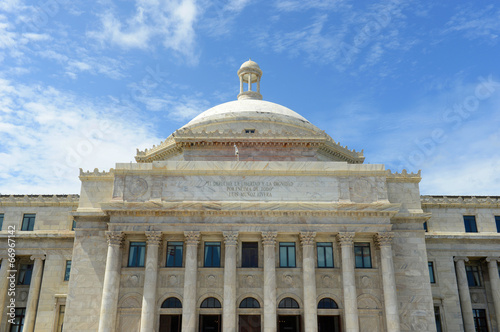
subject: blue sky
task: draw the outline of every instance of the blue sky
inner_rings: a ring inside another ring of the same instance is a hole
[[[500,7],[496,1],[318,1],[314,0],[220,1],[103,0],[99,1],[63,0],[34,1],[2,0],[0,4],[0,194],[79,193],[78,169],[110,169],[117,162],[133,162],[137,148],[144,149],[158,143],[199,113],[217,104],[236,99],[239,87],[236,71],[250,56],[264,71],[261,90],[265,99],[291,108],[325,131],[342,144],[364,152],[367,163],[381,163],[395,171],[422,171],[421,193],[425,194],[452,195],[500,195]]]

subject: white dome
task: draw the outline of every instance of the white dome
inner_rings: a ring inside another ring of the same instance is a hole
[[[266,101],[260,100],[247,99],[243,100],[238,100],[225,103],[215,106],[200,114],[180,129],[188,128],[194,130],[199,127],[205,127],[225,123],[224,127],[231,126],[230,122],[234,124],[243,122],[247,123],[250,122],[254,123],[259,127],[267,127],[266,124],[274,126],[281,124],[296,127],[300,127],[309,131],[320,131],[317,127],[313,125],[306,119],[297,113],[281,105]]]

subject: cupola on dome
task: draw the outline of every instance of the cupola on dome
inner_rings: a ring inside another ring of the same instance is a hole
[[[137,162],[148,162],[171,159],[178,160],[234,160],[234,150],[238,148],[240,161],[341,161],[351,163],[361,163],[365,160],[362,153],[347,149],[336,142],[328,135],[299,114],[281,105],[267,101],[263,101],[260,91],[260,83],[263,72],[256,62],[249,60],[242,64],[237,73],[240,81],[240,90],[237,100],[221,104],[211,108],[197,116],[170,136],[158,146],[142,151],[138,151],[136,158]]]

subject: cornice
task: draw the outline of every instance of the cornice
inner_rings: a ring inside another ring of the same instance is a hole
[[[471,242],[484,241],[491,241],[500,242],[500,234],[495,233],[485,234],[477,233],[473,234],[469,233],[465,234],[466,233],[426,233],[425,236],[426,240],[451,241],[456,241],[458,240],[462,242],[466,242],[471,241]]]
[[[95,168],[94,171],[85,171],[84,172],[82,168],[79,168],[80,172],[79,179],[83,181],[85,180],[100,181],[113,181],[114,179],[114,169],[112,168],[107,172],[103,170],[101,173],[98,168]]]
[[[401,173],[393,172],[391,170],[387,170],[387,181],[390,182],[398,182],[415,183],[419,183],[421,180],[421,170],[420,170],[416,173],[408,173],[406,169],[403,169]]]
[[[71,195],[0,195],[0,207],[15,206],[32,206],[41,207],[46,206],[77,207],[79,200],[80,196],[75,194]]]
[[[475,208],[500,208],[500,196],[428,196],[426,195],[421,197],[422,208],[456,208],[460,207]]]
[[[205,132],[203,129],[201,132],[194,132],[189,129],[182,129],[175,132],[168,138],[157,146],[153,144],[153,148],[142,151],[137,150],[136,161],[141,163],[145,163],[162,160],[172,155],[179,154],[187,147],[193,147],[232,146],[236,144],[240,146],[273,147],[280,147],[285,146],[289,147],[312,146],[316,146],[323,153],[354,164],[359,164],[364,162],[363,151],[359,152],[350,149],[346,146],[341,146],[340,143],[335,143],[324,131],[312,134],[300,130],[292,131],[285,131],[275,132],[271,130],[264,132],[257,131],[252,135],[242,132],[234,132],[230,129],[226,131]]]

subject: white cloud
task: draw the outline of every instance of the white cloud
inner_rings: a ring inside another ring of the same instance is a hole
[[[0,190],[1,194],[16,193],[79,193],[78,168],[89,169],[99,168],[106,169],[113,167],[115,162],[125,162],[132,161],[135,154],[135,148],[139,146],[150,146],[160,140],[153,132],[150,127],[125,108],[112,103],[101,102],[78,97],[72,94],[61,91],[49,86],[31,86],[13,83],[0,78],[0,140],[3,144],[0,148]]]
[[[500,33],[500,11],[493,4],[480,9],[468,5],[461,8],[446,24],[447,27],[444,32],[446,33],[453,32],[459,32],[464,33],[465,37],[472,39],[485,38],[491,41],[496,41]]]
[[[194,25],[199,15],[200,8],[194,0],[184,0],[166,3],[149,1],[136,0],[135,12],[127,20],[120,20],[114,12],[109,10],[101,15],[101,29],[88,32],[87,35],[101,42],[103,45],[109,42],[125,49],[137,48],[142,49],[147,49],[151,47],[153,39],[159,38],[167,49],[171,49],[188,58],[188,61],[195,62],[197,58],[195,52],[194,47],[196,35],[195,34]]]

